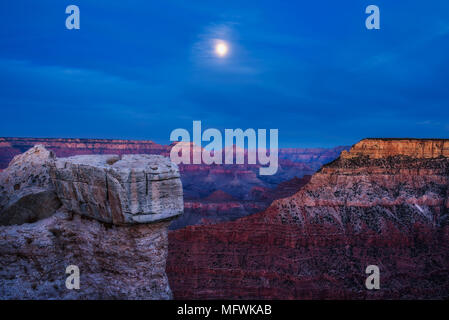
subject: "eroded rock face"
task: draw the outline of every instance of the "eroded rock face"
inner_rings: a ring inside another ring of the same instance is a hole
[[[122,156],[79,156],[56,159],[53,154],[41,146],[37,146],[14,159],[6,170],[0,173],[2,190],[1,209],[2,217],[9,226],[0,226],[0,299],[168,299],[172,297],[165,270],[167,251],[167,229],[171,218],[183,212],[182,188],[177,167],[171,164],[169,159],[161,156],[138,155]],[[66,288],[66,267],[76,265],[80,271],[80,290],[70,290]],[[51,205],[50,199],[55,199],[55,206]]]
[[[329,225],[344,230],[384,232],[389,225],[404,231],[410,230],[416,222],[431,227],[438,227],[448,222],[449,158],[436,151],[434,157],[421,153],[423,146],[412,139],[411,146],[404,145],[403,141],[387,139],[385,147],[377,141],[378,150],[398,150],[397,154],[393,153],[380,158],[376,150],[373,155],[367,151],[359,153],[361,145],[370,144],[371,140],[357,143],[349,152],[352,156],[345,155],[325,166],[315,174],[305,188],[290,198],[272,203],[278,212],[278,218],[285,222],[306,226],[312,224]],[[443,146],[445,141],[436,140],[436,144]],[[416,154],[416,157],[403,154]],[[426,140],[425,143],[432,144]]]
[[[66,158],[61,158],[56,160],[50,171],[58,196],[68,210],[105,222],[121,225],[125,224],[146,223],[175,217],[183,212],[182,186],[177,165],[171,163],[169,159],[158,155],[125,155],[121,157],[114,155],[83,155]]]
[[[442,157],[449,157],[449,140],[445,139],[380,139],[373,138],[362,140],[351,148],[350,151],[343,151],[340,158],[356,158],[361,156],[365,156],[374,159],[386,158],[390,156],[406,156],[418,159],[426,159]]]
[[[167,248],[167,221],[123,227],[105,224],[95,220],[62,212],[59,212],[50,217],[32,224],[0,227],[0,299],[170,299],[172,296],[165,271]],[[68,265],[78,266],[80,273],[80,290],[70,290],[66,288],[66,280],[69,275],[65,273]]]
[[[56,159],[52,152],[47,150],[42,145],[37,145],[26,152],[17,156],[10,162],[9,167],[0,173],[0,225],[6,225],[19,224],[36,221],[47,217],[54,213],[61,205],[57,196],[50,178],[49,171],[50,164]]]
[[[275,201],[266,211],[233,222],[213,225],[189,227],[170,233],[169,259],[167,263],[167,273],[176,299],[243,299],[439,299],[449,297],[449,223],[448,219],[449,161],[444,151],[448,141],[394,140],[376,140],[375,147],[370,139],[356,144],[349,153],[324,167],[312,177],[310,182],[293,196]],[[379,266],[381,274],[381,290],[368,291],[365,286],[365,268],[371,264]]]

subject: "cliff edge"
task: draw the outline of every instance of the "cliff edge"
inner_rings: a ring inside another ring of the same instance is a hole
[[[363,156],[369,157],[371,159],[376,159],[385,158],[391,156],[405,156],[417,159],[428,159],[442,157],[449,157],[449,139],[424,139],[402,138],[368,138],[362,140],[353,146],[349,151],[343,150],[340,158],[347,159]]]
[[[183,210],[182,187],[177,166],[167,158],[156,155],[132,155],[120,157],[115,155],[79,156],[57,159],[53,153],[38,145],[12,160],[9,167],[0,174],[0,299],[171,299],[172,295],[165,271],[168,248],[168,227],[171,219],[181,214]],[[80,289],[69,289],[66,285],[66,269],[69,265],[79,268]]]

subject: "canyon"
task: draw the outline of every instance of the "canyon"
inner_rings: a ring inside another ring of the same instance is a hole
[[[313,173],[324,164],[333,160],[338,157],[341,152],[350,148],[342,146],[334,148],[288,148],[279,150],[279,167],[277,173],[272,176],[264,176],[258,175],[260,165],[237,164],[219,165],[193,164],[189,165],[179,164],[179,168],[183,189],[185,208],[185,214],[178,219],[173,221],[170,228],[174,229],[183,227],[191,224],[212,223],[232,220],[258,212],[267,208],[276,197],[257,197],[261,190],[266,195],[271,193],[281,195],[276,189],[280,183],[291,180],[300,179]],[[80,155],[116,155],[137,154],[160,155],[168,157],[172,148],[176,143],[169,145],[161,145],[148,140],[88,139],[64,138],[0,138],[0,170],[5,169],[13,157],[22,153],[39,144],[44,146],[58,157],[66,157]],[[216,203],[207,197],[216,192],[223,192],[232,196],[232,200],[228,198],[225,202],[216,198]]]
[[[324,166],[294,195],[274,201],[265,211],[233,221],[211,225],[190,226],[169,233],[169,251],[166,269],[175,299],[444,299],[449,297],[449,219],[448,214],[449,160],[446,153],[448,140],[416,139],[365,139],[356,144],[337,159]],[[367,290],[365,286],[365,267],[376,264],[380,269],[380,290]]]
[[[0,156],[11,164],[0,173],[1,188],[0,214],[0,296],[4,298],[126,299],[449,299],[449,140],[433,139],[364,139],[350,148],[280,150],[281,168],[276,176],[261,178],[253,165],[206,166],[201,164],[177,167],[164,160],[171,146],[160,146],[149,141],[141,144],[116,140],[44,140],[51,147],[37,146],[26,149],[29,145],[43,140],[16,138],[2,144]],[[66,264],[77,264],[84,273],[82,280],[88,287],[83,291],[67,291],[64,286]],[[374,264],[380,268],[380,290],[367,290],[365,268]],[[67,157],[58,159],[58,153]]]

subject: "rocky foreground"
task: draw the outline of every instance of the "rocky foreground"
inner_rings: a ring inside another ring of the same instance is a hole
[[[0,175],[0,299],[168,299],[172,297],[165,270],[168,247],[167,228],[171,220],[183,212],[183,193],[178,168],[167,158],[157,155],[123,155],[77,156],[66,158],[58,158],[42,146],[35,146],[23,154],[16,156]],[[80,271],[80,288],[71,290],[66,287],[66,267],[76,265]]]
[[[175,298],[182,299],[378,299],[434,299],[449,298],[449,157],[449,140],[393,139],[366,139],[353,146],[349,152],[345,152],[335,161],[325,166],[311,178],[310,182],[293,196],[276,201],[265,211],[233,222],[204,226],[193,226],[170,232],[167,272]],[[365,270],[368,265],[377,265],[380,269],[380,290],[367,290],[365,286]]]

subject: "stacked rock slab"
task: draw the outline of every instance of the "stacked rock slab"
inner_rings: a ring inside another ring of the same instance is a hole
[[[157,155],[125,155],[121,157],[114,155],[84,155],[57,159],[49,170],[59,197],[67,209],[76,213],[96,219],[101,221],[118,225],[142,223],[148,223],[175,217],[183,212],[182,187],[178,167],[167,158]]]

